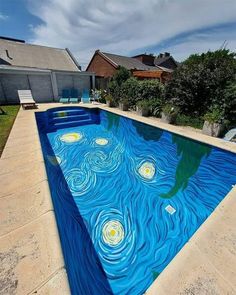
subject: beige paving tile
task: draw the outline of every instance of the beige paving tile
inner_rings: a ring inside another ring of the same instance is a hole
[[[4,148],[1,159],[12,157],[17,155],[21,156],[21,154],[30,153],[28,152],[36,151],[41,149],[41,146],[39,140],[35,140],[35,137],[34,139],[30,136],[27,138],[31,137],[32,139],[31,143],[30,140],[27,139],[25,143],[12,145],[10,146],[8,145]],[[22,142],[24,142],[23,140]]]
[[[236,224],[236,184],[233,189],[230,192],[224,199],[216,209],[215,212],[219,213],[224,220],[226,222],[233,226]]]
[[[67,276],[65,269],[62,269],[56,273],[52,278],[41,287],[37,288],[31,293],[29,294],[45,295],[69,295],[70,293]]]
[[[7,142],[5,146],[5,148],[9,148],[18,146],[22,146],[21,147],[25,145],[26,144],[27,144],[38,141],[38,134],[34,134],[30,136],[27,136],[19,137],[15,138],[11,137]]]
[[[44,181],[30,188],[23,191],[1,198],[0,205],[1,218],[0,219],[0,236],[4,235],[32,221],[37,218],[44,213],[54,209],[53,207],[47,181]]]
[[[204,256],[194,244],[188,243],[184,248],[159,276],[151,287],[147,290],[146,295],[194,295],[223,295],[221,294],[236,295],[235,291],[222,276],[212,265],[208,260],[206,256]]]
[[[226,280],[236,289],[236,229],[235,231],[236,217],[234,213],[234,223],[230,224],[230,223],[225,222],[221,215],[216,213],[216,214],[212,216],[206,224],[199,230],[198,234],[194,235],[190,242],[194,243],[197,246],[201,253],[203,253],[211,263],[224,278]]]
[[[22,227],[1,238],[0,239],[0,249],[1,255],[0,276],[1,280],[0,289],[0,294],[20,294],[24,295],[29,293],[41,284],[49,279],[53,274],[64,266],[64,263],[61,251],[53,212],[49,212],[33,222]]]
[[[17,169],[13,172],[1,175],[0,180],[0,188],[1,186],[0,194],[0,198],[17,192],[20,192],[42,181],[47,179],[46,174],[44,163],[40,162],[35,162],[37,163],[30,163],[27,165],[18,169]]]
[[[43,162],[43,157],[42,152],[39,148],[39,150],[33,151],[32,152],[20,153],[20,156],[17,154],[14,156],[6,158],[0,158],[0,175],[5,174],[10,172],[15,171],[18,169],[22,169],[23,167],[28,165],[32,163],[41,162]]]

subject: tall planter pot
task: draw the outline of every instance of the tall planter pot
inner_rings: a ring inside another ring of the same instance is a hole
[[[119,109],[123,111],[128,111],[129,105],[125,103],[119,103]]]
[[[202,133],[207,135],[215,137],[219,137],[220,135],[224,129],[224,124],[220,123],[211,123],[207,121],[205,121],[203,126]]]
[[[175,114],[165,114],[163,111],[161,114],[161,121],[165,123],[172,124],[170,123],[175,123],[177,115]]]
[[[144,108],[136,107],[136,110],[138,114],[142,116],[147,117],[149,116],[150,110],[148,108]]]
[[[109,101],[111,100],[107,101],[106,100],[106,105],[109,107],[114,107],[114,105],[113,101]]]

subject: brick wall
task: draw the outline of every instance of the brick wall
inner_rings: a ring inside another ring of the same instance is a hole
[[[87,71],[91,72],[95,72],[96,76],[105,77],[112,77],[116,71],[116,69],[108,62],[98,54],[95,54],[95,55],[92,61],[87,69]]]

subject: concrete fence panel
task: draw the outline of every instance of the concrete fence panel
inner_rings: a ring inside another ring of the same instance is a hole
[[[29,80],[30,88],[32,92],[33,98],[34,98],[36,102],[40,103],[41,102],[46,102],[53,101],[53,95],[51,79],[50,75],[28,75]]]
[[[83,89],[91,89],[92,74],[87,73],[76,72],[52,71],[44,70],[46,71],[39,70],[11,69],[8,70],[0,68],[0,103],[4,104],[8,104],[19,103],[19,100],[17,90],[31,90],[34,98],[37,103],[43,102],[47,102],[58,101],[59,97],[62,97],[62,89],[77,89],[81,96]]]
[[[62,90],[65,89],[69,89],[73,88],[73,79],[72,75],[68,74],[56,74],[57,85],[58,89],[58,94],[61,98],[62,94]]]
[[[24,90],[29,90],[30,88],[28,79],[27,75],[7,74],[0,74],[1,83],[3,91],[4,97],[0,97],[1,101],[1,103],[10,103],[8,104],[15,103],[19,103],[19,99],[18,95],[17,90],[21,89]]]
[[[91,85],[90,80],[90,76],[73,76],[73,80],[74,88],[77,89],[78,89],[80,95],[82,95],[83,89],[89,89],[90,91]]]

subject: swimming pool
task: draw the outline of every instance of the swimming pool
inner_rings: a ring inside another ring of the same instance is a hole
[[[235,168],[236,164],[236,155],[208,145],[203,144],[139,122],[98,109],[91,110],[75,107],[54,108],[36,115],[52,198],[54,206],[65,262],[72,294],[143,294],[198,228],[212,212],[236,182]]]

